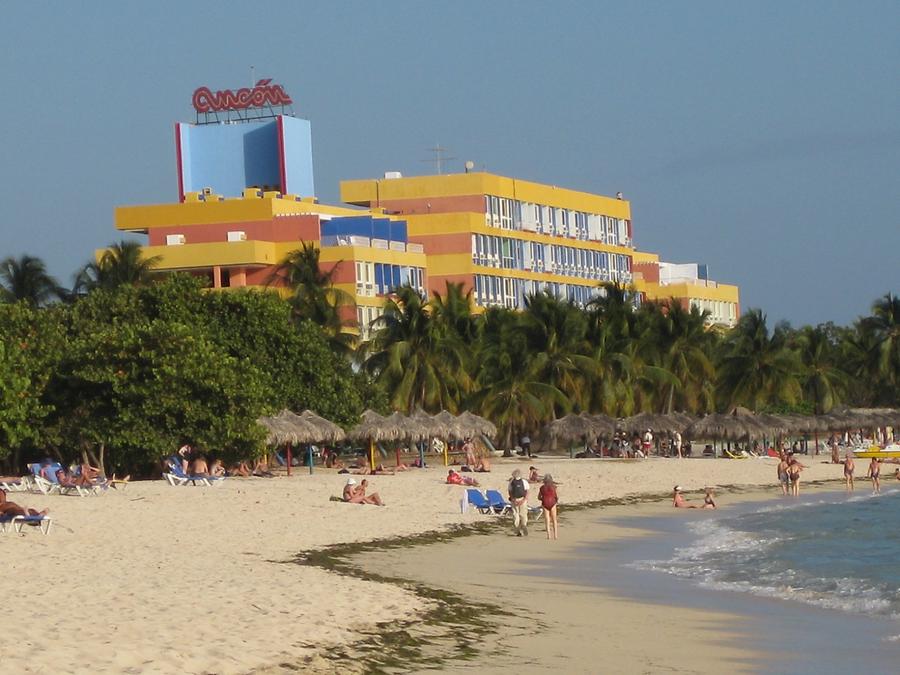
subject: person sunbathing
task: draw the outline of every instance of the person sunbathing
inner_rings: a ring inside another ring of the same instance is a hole
[[[543,481],[543,476],[539,475],[537,468],[533,466],[530,466],[529,469],[530,472],[528,478],[529,483],[533,482],[535,483],[539,483]]]
[[[205,456],[201,455],[198,455],[191,464],[191,475],[196,476],[209,477],[210,471]]]
[[[224,477],[226,473],[223,465],[221,459],[215,459],[210,469],[210,475],[214,477]]]
[[[483,454],[478,457],[475,466],[473,467],[473,471],[478,472],[491,472],[491,463],[490,459],[488,455]]]
[[[262,457],[256,460],[252,473],[253,476],[266,477],[274,477],[274,474],[268,470],[268,465]]]
[[[46,516],[50,510],[46,508],[41,511],[31,508],[23,507],[16,503],[7,500],[6,491],[0,490],[0,515],[7,518],[18,516]]]
[[[378,493],[373,493],[370,495],[366,494],[368,483],[367,479],[363,479],[360,484],[356,489],[356,495],[362,498],[362,503],[380,506],[385,506]]]
[[[462,485],[477,487],[480,485],[474,477],[464,476],[452,469],[449,469],[446,481],[447,484]]]
[[[252,475],[252,471],[245,461],[240,461],[232,466],[226,475],[248,477]]]

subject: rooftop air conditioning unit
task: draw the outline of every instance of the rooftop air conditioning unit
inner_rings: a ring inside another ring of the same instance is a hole
[[[204,187],[202,190],[202,194],[205,195],[211,195],[212,193],[212,188],[210,187]]]
[[[398,179],[402,178],[402,173],[399,171],[385,171],[384,174],[384,179],[388,180],[393,179]]]
[[[230,242],[246,241],[247,237],[245,231],[228,231],[227,234],[227,241]]]

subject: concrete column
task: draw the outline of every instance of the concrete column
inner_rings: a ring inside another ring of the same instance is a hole
[[[212,270],[213,274],[213,288],[218,289],[222,287],[221,278],[221,266],[213,266]]]

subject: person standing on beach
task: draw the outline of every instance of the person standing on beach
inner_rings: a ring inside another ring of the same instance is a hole
[[[553,539],[558,539],[558,520],[557,511],[558,497],[555,484],[551,474],[546,474],[543,479],[543,483],[539,489],[538,498],[542,506],[548,540]]]
[[[792,457],[788,466],[788,474],[790,481],[792,496],[799,496],[800,486],[800,476],[802,469],[806,467],[800,463],[797,459]]]
[[[880,493],[880,482],[879,478],[880,476],[881,462],[879,458],[873,457],[871,460],[868,470],[868,477],[872,478],[873,486],[873,493]]]
[[[508,494],[510,502],[512,505],[513,525],[516,536],[527,536],[528,532],[527,527],[528,520],[527,499],[530,484],[523,478],[520,469],[515,469],[512,474],[511,479],[508,485]]]
[[[524,452],[524,456],[531,457],[531,441],[530,437],[527,432],[523,434],[520,440],[520,444]]]
[[[844,470],[844,475],[847,491],[854,491],[853,475],[855,466],[852,451],[848,451],[843,462]]]
[[[782,451],[780,460],[777,466],[777,476],[782,490],[782,494],[787,495],[789,490],[790,480],[788,472],[789,463],[785,454]]]
[[[680,432],[676,430],[673,435],[673,446],[676,451],[678,459],[682,458],[682,442],[683,444],[682,436]]]

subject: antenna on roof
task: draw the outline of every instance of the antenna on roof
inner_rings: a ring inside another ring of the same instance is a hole
[[[252,65],[250,65],[250,73],[251,79],[250,86],[251,88],[255,86],[256,81],[255,76],[255,67]]]
[[[437,142],[434,147],[426,149],[426,151],[434,153],[434,157],[429,159],[419,160],[421,161],[435,164],[436,172],[440,176],[442,173],[443,163],[446,161],[458,159],[455,157],[448,157],[443,155],[447,150],[447,148],[443,147]]]

